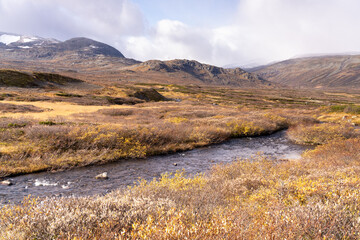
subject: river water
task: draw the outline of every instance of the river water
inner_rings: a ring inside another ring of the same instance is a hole
[[[0,186],[0,204],[10,203],[17,203],[30,194],[35,197],[58,196],[83,196],[99,194],[105,194],[113,190],[131,185],[140,178],[148,180],[159,177],[166,172],[175,172],[178,170],[184,170],[191,175],[202,172],[208,171],[212,165],[222,163],[228,163],[237,159],[253,157],[260,153],[266,156],[278,159],[297,159],[301,157],[301,153],[308,148],[307,147],[291,143],[287,138],[285,130],[271,135],[262,137],[232,139],[226,142],[185,152],[160,156],[150,157],[146,159],[141,159],[123,160],[119,162],[98,166],[93,166],[75,169],[67,171],[54,173],[46,172],[15,177],[11,179],[14,185],[10,186]],[[107,171],[109,178],[108,180],[97,180],[94,176]]]

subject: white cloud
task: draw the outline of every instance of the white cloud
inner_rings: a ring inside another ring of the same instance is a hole
[[[145,17],[141,11],[141,5],[136,5],[130,0],[104,0],[100,2],[95,0],[0,0],[0,30],[8,32],[34,34],[46,37],[53,37],[63,39],[79,36],[85,36],[107,43],[116,47],[127,56],[140,60],[185,58],[192,59],[221,66],[234,63],[245,64],[256,62],[260,64],[276,60],[280,60],[299,55],[314,53],[337,53],[359,51],[360,33],[357,28],[360,16],[357,12],[360,7],[360,0],[239,0],[238,5],[233,7],[233,12],[228,14],[233,17],[232,23],[222,23],[220,18],[216,27],[210,26],[202,27],[186,24],[179,19],[174,20],[166,19],[161,20],[153,26],[147,26]],[[214,18],[213,14],[210,12],[202,18]],[[192,7],[186,10],[191,11]]]
[[[355,27],[360,18],[356,11],[360,8],[360,1],[350,0],[319,0],[315,1],[307,0],[240,0],[237,9],[237,13],[234,19],[233,23],[216,28],[200,29],[193,26],[188,26],[178,21],[161,20],[147,36],[133,37],[127,40],[126,48],[129,54],[143,60],[156,57],[161,59],[182,58],[195,59],[209,63],[223,65],[235,63],[242,64],[247,64],[255,62],[261,64],[272,61],[285,59],[300,55],[315,53],[337,53],[359,51],[360,33]]]
[[[54,0],[50,1],[46,0],[0,0],[0,31],[13,32],[23,34],[34,34],[42,36],[58,38],[64,40],[73,37],[84,36],[94,38],[112,44],[126,36],[130,35],[134,36],[142,34],[144,30],[144,21],[143,16],[139,8],[134,4],[127,0],[104,0],[100,2],[96,0]]]
[[[147,36],[131,37],[127,40],[126,47],[128,54],[133,56],[138,59],[144,60],[152,58],[163,59],[185,58],[190,59],[196,59],[200,61],[205,61],[210,58],[212,53],[211,49],[212,47],[207,36],[209,35],[209,31],[190,27],[179,21],[167,20],[160,20],[154,28],[150,29]]]

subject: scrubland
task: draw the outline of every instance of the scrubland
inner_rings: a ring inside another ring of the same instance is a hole
[[[300,160],[283,159],[276,161],[260,156],[253,159],[239,159],[231,164],[215,166],[210,173],[189,177],[182,171],[173,175],[167,174],[150,182],[143,180],[125,190],[112,192],[104,196],[36,199],[30,196],[18,205],[8,204],[0,208],[0,239],[358,239],[360,232],[360,202],[358,198],[360,179],[360,142],[356,126],[358,95],[331,95],[319,92],[302,93],[291,90],[255,90],[212,88],[207,89],[190,86],[157,85],[152,87],[157,88],[164,96],[183,101],[145,102],[134,105],[122,105],[102,104],[79,105],[76,96],[63,96],[67,101],[53,97],[50,93],[40,93],[36,98],[43,98],[41,103],[31,101],[31,94],[25,99],[17,100],[13,93],[2,102],[3,116],[0,120],[0,173],[2,177],[38,171],[63,169],[94,164],[101,164],[126,158],[135,158],[180,151],[223,141],[232,137],[255,136],[269,134],[288,127],[289,138],[298,143],[316,145],[315,149],[305,152]],[[122,97],[123,89],[110,88],[91,92],[93,100],[106,92],[111,98]],[[68,106],[69,111],[56,111],[56,101],[61,101],[62,108]],[[57,99],[54,103],[44,98]],[[84,93],[71,93],[84,96]],[[19,116],[19,112],[28,114]]]

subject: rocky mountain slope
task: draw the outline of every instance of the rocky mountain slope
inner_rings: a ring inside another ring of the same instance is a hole
[[[165,61],[153,60],[147,61],[142,63],[127,67],[126,70],[134,75],[143,73],[147,76],[154,76],[158,75],[157,79],[162,79],[165,77],[170,82],[180,84],[180,83],[195,84],[203,84],[228,85],[246,87],[272,87],[276,85],[254,74],[249,73],[240,68],[230,69],[226,69],[206,64],[203,64],[193,60],[181,60],[177,59],[175,60]]]
[[[307,88],[305,87],[318,88],[360,88],[360,55],[341,55],[339,56],[326,56],[302,58],[288,60],[265,66],[255,68],[249,71],[257,74],[261,77],[270,81],[287,85],[290,86]]]
[[[115,48],[100,42],[85,38],[74,38],[63,42],[53,39],[47,39],[39,37],[31,37],[4,33],[0,33],[0,43],[1,41],[0,50],[1,58],[14,59],[26,59],[30,60],[41,59],[53,59],[67,54],[74,55],[81,57],[92,57],[98,55],[102,55],[112,57],[124,58],[123,54]]]
[[[94,83],[105,84],[137,82],[148,83],[185,84],[228,85],[246,87],[250,88],[255,87],[263,87],[268,88],[278,85],[267,81],[257,75],[249,73],[240,68],[232,69],[227,69],[200,63],[195,61],[183,60],[161,61],[153,60],[142,63],[132,59],[126,58],[120,51],[106,44],[85,38],[74,38],[63,42],[53,39],[5,33],[0,33],[0,69],[14,69],[25,71],[52,72]]]

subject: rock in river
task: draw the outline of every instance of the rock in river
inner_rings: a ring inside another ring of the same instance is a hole
[[[96,176],[95,178],[98,179],[108,179],[108,175],[107,172],[103,172],[105,173],[102,173]]]
[[[9,180],[4,180],[0,182],[1,185],[9,186],[14,184]]]

